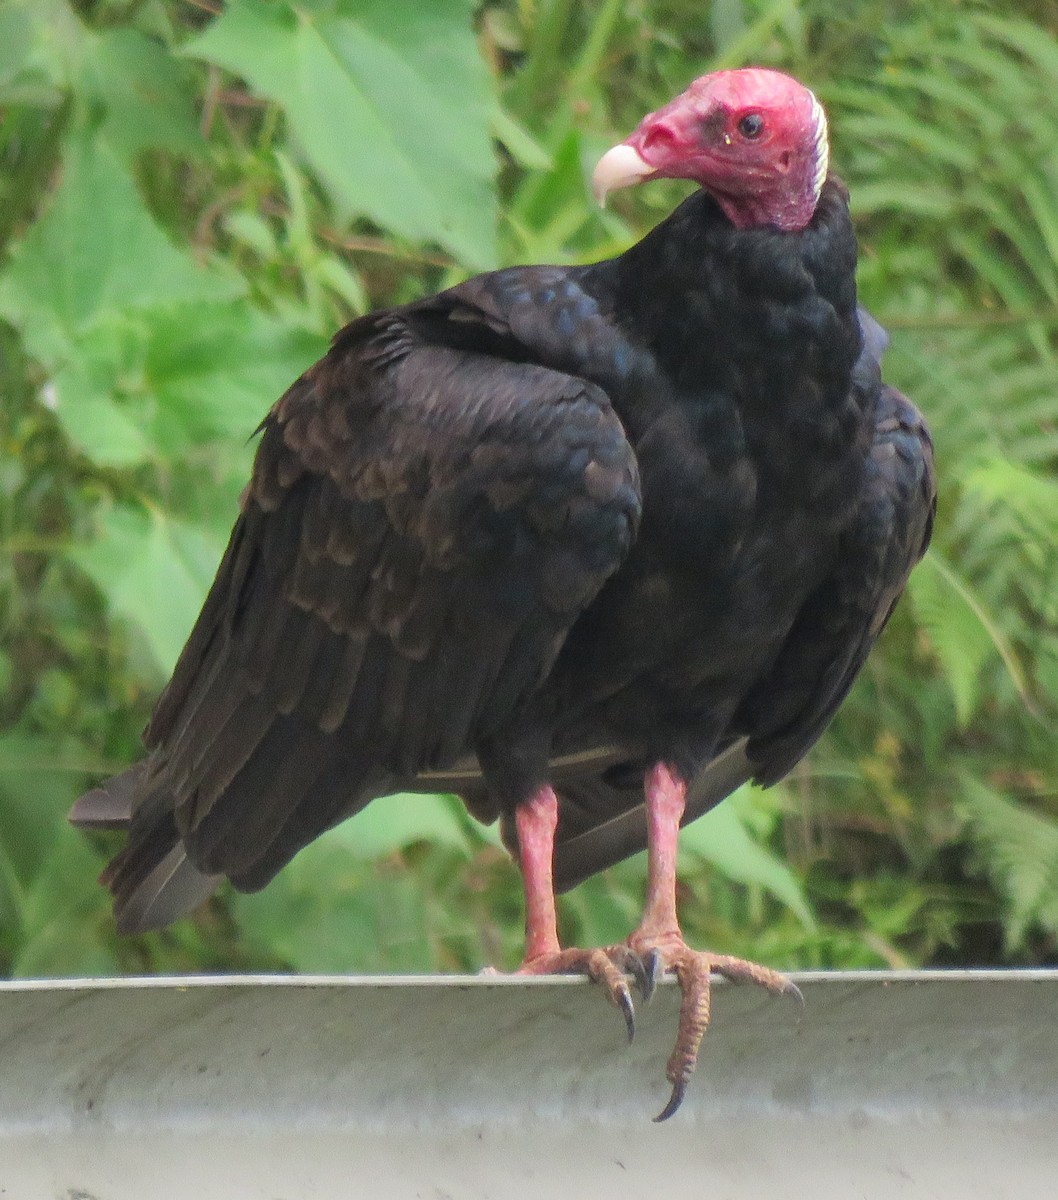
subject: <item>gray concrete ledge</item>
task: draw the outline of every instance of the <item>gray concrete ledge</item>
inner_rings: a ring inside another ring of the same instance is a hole
[[[651,1124],[669,1094],[663,1068],[674,1036],[679,994],[669,983],[640,1015],[635,1045],[625,1043],[622,1018],[579,979],[246,977],[0,983],[0,1197],[16,1200],[293,1200],[298,1197],[514,1198],[681,1197],[948,1198],[1058,1197],[1058,971],[815,973],[798,975],[806,1010],[748,988],[716,985],[713,1023],[683,1109],[667,1126]]]

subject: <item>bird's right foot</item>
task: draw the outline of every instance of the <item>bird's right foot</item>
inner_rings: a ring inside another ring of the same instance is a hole
[[[649,998],[655,982],[650,975],[642,957],[623,943],[603,948],[572,948],[553,950],[524,960],[515,973],[524,975],[585,974],[594,982],[602,986],[610,1001],[621,1010],[625,1020],[629,1042],[634,1038],[635,1020],[634,1006],[628,980],[629,975],[644,1001]]]

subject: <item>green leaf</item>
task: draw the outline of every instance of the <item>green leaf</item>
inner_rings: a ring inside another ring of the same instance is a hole
[[[157,402],[151,438],[165,457],[178,457],[195,444],[215,440],[230,442],[233,448],[246,442],[272,405],[307,367],[327,350],[326,339],[299,329],[291,329],[244,303],[221,305],[204,304],[160,312],[148,318],[149,343],[145,365],[145,389]]]
[[[198,447],[209,446],[213,455],[230,461],[244,456],[245,445],[272,404],[303,371],[326,350],[326,339],[298,328],[291,329],[240,299],[233,303],[168,306],[141,314],[132,320],[97,324],[81,335],[69,361],[44,389],[45,403],[55,411],[68,437],[92,462],[119,467],[160,459],[179,463]]]
[[[778,25],[797,26],[798,0],[772,0],[763,9],[761,15],[740,34],[728,41],[714,58],[711,65],[712,69],[741,66],[758,59],[771,38],[774,28]]]
[[[116,151],[126,158],[145,148],[162,149],[195,157],[205,149],[195,116],[188,66],[175,59],[164,47],[133,29],[120,28],[87,37],[77,87],[81,98],[104,109],[102,132]]]
[[[742,0],[715,0],[709,9],[708,17],[710,31],[717,51],[721,53],[732,43],[745,34],[747,23]]]
[[[997,651],[1024,703],[1029,703],[1026,681],[1013,649],[973,587],[934,548],[911,576],[908,589],[915,610],[945,671],[945,678],[951,690],[959,723],[966,726],[980,702],[980,678],[983,666]]]
[[[22,943],[11,964],[14,977],[111,976],[121,972],[117,958],[108,944],[114,939],[109,894],[95,883],[101,863],[85,837],[62,821],[58,822],[56,839],[46,862],[24,897]]]
[[[361,214],[405,238],[438,242],[471,268],[495,266],[495,199],[492,183],[495,166],[488,135],[491,107],[487,74],[473,37],[471,0],[436,0],[424,5],[396,5],[390,0],[340,0],[324,5],[237,0],[199,37],[184,47],[185,53],[214,62],[242,76],[259,93],[281,104],[308,162],[345,216]]]
[[[118,319],[110,321],[101,320],[79,337],[75,353],[43,389],[44,404],[54,410],[68,438],[91,460],[108,466],[121,467],[148,461],[153,451],[147,428],[148,409],[138,394],[123,403],[116,393],[134,387],[142,379],[145,348],[145,332],[140,321]]]
[[[58,102],[66,74],[66,61],[72,48],[80,46],[82,28],[66,4],[50,0],[8,0],[0,6],[0,104],[52,105]]]
[[[299,856],[261,895],[236,897],[233,910],[243,933],[300,972],[413,972],[426,970],[433,957],[431,942],[431,923],[426,891],[408,872],[377,872],[324,843],[325,849],[311,857],[311,867]]]
[[[969,822],[975,839],[983,851],[986,869],[996,881],[1010,906],[1009,923],[1004,930],[1008,945],[1018,945],[1031,924],[1038,923],[1053,934],[1058,932],[1058,822],[1013,801],[974,777],[964,776],[960,782],[961,799],[958,806],[960,812]]]
[[[1052,478],[1037,474],[1017,464],[1000,459],[993,459],[970,470],[963,481],[968,492],[975,493],[989,504],[1006,507],[1017,518],[1019,539],[1025,549],[1034,551],[1045,562],[1058,543],[1058,483]]]
[[[101,535],[95,542],[69,550],[69,558],[87,574],[106,597],[113,612],[133,622],[142,634],[162,674],[170,672],[198,614],[224,547],[212,531],[155,510],[146,511],[117,505],[104,517]]]
[[[623,941],[640,922],[647,877],[647,855],[642,852],[604,872],[591,877],[560,898],[558,902],[560,925],[563,929],[572,920],[576,931],[571,934],[574,945],[605,946]]]
[[[278,252],[278,247],[275,236],[268,222],[257,213],[244,210],[235,210],[226,214],[223,219],[223,226],[226,233],[236,241],[247,247],[265,260],[275,257]]]
[[[45,214],[12,251],[11,264],[0,281],[0,313],[22,330],[31,353],[51,366],[69,357],[78,337],[96,322],[113,318],[114,314],[182,303],[227,300],[244,290],[237,277],[197,264],[191,256],[177,249],[155,223],[118,155],[104,140],[78,136],[70,144],[64,162],[62,182]]]
[[[465,854],[470,850],[466,824],[457,811],[460,802],[451,796],[408,793],[401,793],[375,800],[363,811],[328,835],[328,841],[341,845],[346,852],[361,858],[372,859],[383,857],[421,841],[450,848]]]
[[[145,436],[142,425],[129,411],[117,403],[78,365],[58,372],[46,392],[70,441],[88,457],[99,464],[116,467],[130,466],[148,460],[152,453],[151,443]]]
[[[57,834],[65,827],[65,813],[78,794],[82,764],[66,762],[66,748],[54,738],[11,731],[0,735],[0,853],[14,865],[15,876],[25,884],[35,875],[47,858]]]
[[[690,855],[707,861],[731,879],[744,884],[756,884],[770,892],[796,915],[806,929],[815,930],[815,920],[797,880],[789,867],[749,833],[750,817],[754,802],[751,788],[740,788],[710,812],[683,828],[680,833],[679,850],[681,855]]]
[[[514,160],[523,167],[538,170],[550,170],[554,164],[552,157],[527,131],[496,102],[491,112],[491,128],[496,139],[503,144]]]
[[[303,850],[261,896],[237,897],[234,908],[241,927],[300,971],[422,971],[437,959],[436,941],[447,920],[433,909],[425,879],[400,865],[371,864],[419,843],[429,843],[430,855],[454,854],[457,862],[468,858],[471,844],[460,802],[451,796],[400,794],[374,800],[367,808]]]

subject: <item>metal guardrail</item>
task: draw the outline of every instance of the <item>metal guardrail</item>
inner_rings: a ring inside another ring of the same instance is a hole
[[[627,1046],[621,1016],[582,980],[486,978],[197,978],[0,984],[0,1196],[5,1200],[293,1200],[301,1197],[429,1200],[680,1197],[947,1200],[1058,1197],[1058,971],[813,973],[794,976],[805,995],[805,1010],[752,989],[716,985],[713,1022],[682,1111],[663,1127],[650,1122],[669,1094],[663,1068],[675,1031],[679,994],[667,983],[640,1016],[636,1042]]]

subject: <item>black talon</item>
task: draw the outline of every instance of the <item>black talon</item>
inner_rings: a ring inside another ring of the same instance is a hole
[[[797,1017],[798,1023],[803,1017],[806,1005],[803,994],[798,986],[788,979],[781,995],[793,997],[797,1002],[799,1007]]]
[[[686,1078],[680,1077],[674,1084],[671,1096],[663,1111],[654,1118],[654,1123],[660,1123],[666,1121],[675,1114],[681,1105],[685,1095],[688,1082]]]
[[[650,977],[647,966],[641,956],[630,950],[626,950],[623,967],[633,978],[636,987],[644,1002],[648,1002],[653,991],[653,982]]]
[[[644,1002],[648,1002],[652,999],[658,982],[664,973],[664,967],[662,957],[658,949],[654,948],[648,953],[644,969],[645,985],[641,990]]]
[[[630,1043],[634,1040],[635,1030],[635,1020],[634,1007],[630,992],[625,988],[619,995],[619,1003],[625,1018],[628,1036],[628,1040]]]

